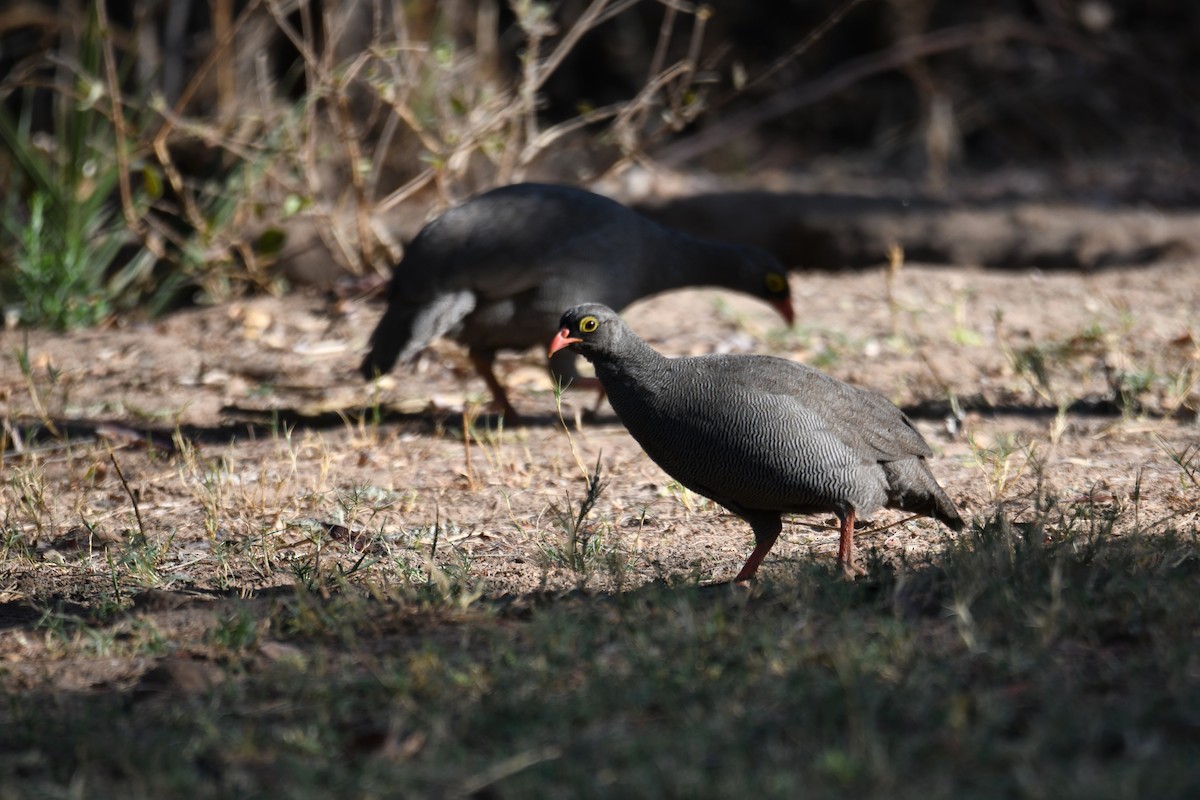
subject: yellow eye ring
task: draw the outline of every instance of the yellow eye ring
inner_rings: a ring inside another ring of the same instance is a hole
[[[785,292],[788,286],[786,277],[778,273],[772,272],[765,275],[765,285],[768,291],[774,294],[779,294]]]
[[[581,333],[588,334],[595,332],[599,326],[599,322],[597,318],[593,316],[587,316],[580,320],[579,325],[579,329]]]

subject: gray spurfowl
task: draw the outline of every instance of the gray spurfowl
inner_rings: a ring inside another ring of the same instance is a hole
[[[491,190],[451,210],[424,227],[412,243],[392,279],[387,309],[371,337],[371,348],[360,369],[368,381],[390,370],[398,360],[407,363],[439,336],[448,335],[467,346],[470,359],[487,384],[497,405],[511,418],[516,415],[492,368],[497,349],[523,349],[544,343],[545,332],[556,324],[564,308],[592,299],[620,309],[643,297],[685,286],[715,286],[741,291],[772,303],[790,325],[793,315],[785,269],[772,255],[755,248],[705,241],[662,226],[609,199],[578,188],[541,184],[518,184]],[[573,355],[552,359],[551,374],[577,379]]]
[[[784,359],[758,355],[713,355],[667,359],[642,340],[607,306],[589,303],[567,310],[549,349],[551,354],[567,348],[590,360],[615,412],[653,461],[688,489],[708,497],[749,522],[757,545],[734,581],[750,580],[782,530],[782,514],[831,512],[841,520],[838,562],[848,574],[854,574],[853,537],[856,518],[869,516],[883,506],[935,517],[957,532],[964,524],[954,505],[932,475],[924,459],[933,453],[907,417],[884,396],[843,383],[810,367]]]

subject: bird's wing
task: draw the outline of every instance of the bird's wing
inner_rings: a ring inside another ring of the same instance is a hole
[[[602,281],[609,268],[620,268],[636,254],[629,251],[638,240],[634,234],[638,218],[616,203],[587,193],[565,191],[560,187],[528,186],[490,193],[447,213],[423,230],[410,248],[419,262],[439,265],[430,275],[432,285],[439,291],[469,289],[476,294],[481,304],[518,295],[552,282]]]
[[[765,356],[720,359],[722,370],[728,381],[741,383],[745,391],[765,393],[787,399],[780,407],[780,413],[798,413],[800,409],[854,450],[879,461],[892,461],[932,455],[930,448],[905,414],[882,395],[841,382],[811,367],[788,360]]]
[[[434,340],[446,334],[462,321],[476,306],[477,298],[474,292],[467,290],[460,290],[443,293],[430,302],[425,303],[417,310],[412,319],[410,344],[405,349],[406,354],[411,356]]]

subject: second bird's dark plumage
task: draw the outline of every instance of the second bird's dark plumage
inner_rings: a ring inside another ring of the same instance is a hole
[[[471,358],[499,405],[509,413],[513,410],[491,368],[497,350],[522,349],[541,344],[566,307],[585,301],[599,301],[618,310],[643,297],[685,286],[715,286],[744,292],[771,302],[790,322],[791,308],[785,269],[772,255],[758,249],[705,241],[656,224],[611,199],[577,188],[542,184],[517,184],[489,191],[443,214],[420,231],[393,275],[386,311],[371,337],[371,348],[360,369],[367,379],[389,371],[397,361],[408,362],[439,336],[451,336],[467,346]],[[573,363],[557,358],[554,371],[574,378]]]
[[[665,358],[637,336],[610,308],[589,303],[566,311],[550,352],[569,348],[590,360],[615,412],[649,456],[682,485],[720,504],[750,522],[757,546],[736,580],[751,578],[781,531],[783,513],[834,512],[842,522],[839,560],[847,571],[853,571],[852,538],[855,520],[886,506],[931,516],[958,531],[964,525],[954,505],[934,478],[925,461],[933,453],[905,415],[882,395],[848,385],[803,364],[775,357],[752,355],[714,355],[683,358]]]

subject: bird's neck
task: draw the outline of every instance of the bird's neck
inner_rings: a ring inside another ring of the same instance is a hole
[[[655,350],[648,344],[639,338],[634,338],[624,347],[620,358],[598,358],[593,361],[597,376],[601,381],[609,395],[621,394],[625,388],[656,386],[666,378],[670,360]]]
[[[742,252],[739,246],[707,241],[680,232],[672,232],[665,246],[655,257],[647,272],[654,277],[659,286],[655,287],[658,291],[686,286],[732,286],[738,281]]]

